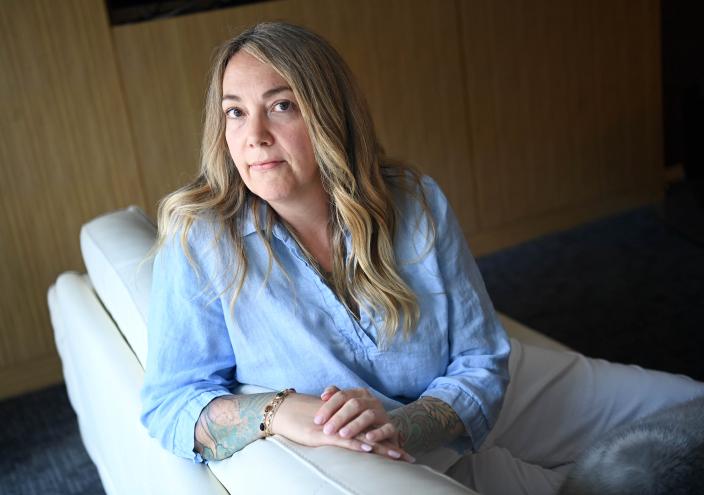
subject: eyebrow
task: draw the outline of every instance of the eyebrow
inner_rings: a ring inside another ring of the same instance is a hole
[[[292,91],[288,85],[281,85],[283,86],[278,86],[270,89],[266,91],[262,94],[262,98],[266,99],[281,92],[288,91]],[[222,96],[222,101],[228,100],[241,101],[241,99],[239,96],[231,94],[226,94]]]

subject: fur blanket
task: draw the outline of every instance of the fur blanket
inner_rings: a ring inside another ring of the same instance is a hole
[[[704,397],[662,411],[611,431],[578,458],[560,491],[560,495],[589,495],[593,494],[610,495],[655,495],[704,494]]]

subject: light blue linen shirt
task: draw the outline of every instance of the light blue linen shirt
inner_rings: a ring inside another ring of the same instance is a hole
[[[234,310],[230,312],[232,265],[225,235],[218,239],[214,225],[204,219],[195,222],[187,240],[197,272],[190,265],[177,238],[167,241],[155,258],[148,324],[148,356],[142,395],[143,407],[142,422],[167,450],[186,458],[202,460],[194,451],[194,426],[201,411],[212,399],[229,393],[238,384],[253,384],[276,390],[292,387],[301,393],[319,396],[327,385],[369,388],[388,411],[427,395],[450,404],[464,424],[468,434],[453,445],[462,450],[477,449],[497,419],[508,380],[509,339],[496,316],[477,267],[447,199],[433,180],[425,176],[421,182],[436,226],[436,240],[428,250],[428,228],[420,202],[414,195],[398,192],[394,195],[400,214],[395,241],[396,257],[401,276],[417,295],[421,318],[409,341],[404,339],[401,330],[384,350],[377,347],[377,330],[382,319],[360,308],[360,319],[356,319],[309,263],[295,240],[281,223],[274,226],[271,244],[280,265],[274,262],[266,282],[270,259],[252,220],[252,210],[240,229],[249,266],[245,281]]]

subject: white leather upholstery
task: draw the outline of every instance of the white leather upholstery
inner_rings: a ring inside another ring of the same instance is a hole
[[[371,454],[364,454],[334,447],[309,448],[293,443],[282,437],[277,436],[255,442],[228,459],[212,465],[211,469],[226,487],[238,486],[238,482],[244,478],[253,477],[262,481],[255,489],[245,492],[266,495],[274,493],[290,493],[330,495],[335,494],[404,494],[422,494],[465,495],[474,493],[450,478],[424,465],[399,462]],[[283,465],[289,469],[282,470]]]
[[[156,235],[155,227],[137,207],[132,207],[95,218],[81,230],[81,246],[89,277],[73,273],[62,274],[49,292],[49,303],[58,349],[61,356],[70,400],[78,416],[82,437],[109,494],[167,493],[172,494],[201,493],[378,494],[436,493],[440,494],[473,493],[422,462],[443,471],[459,457],[449,449],[441,449],[422,457],[413,465],[333,447],[308,448],[279,437],[256,441],[227,460],[204,466],[177,458],[161,449],[139,422],[139,396],[147,350],[147,319],[152,264],[148,256]],[[549,347],[563,347],[559,344],[513,321],[502,316],[508,331],[521,340]],[[237,393],[252,393],[262,389],[245,384]]]
[[[96,218],[83,226],[80,236],[82,254],[92,285],[134,352],[142,367],[146,364],[147,342],[147,333],[146,326],[149,296],[151,285],[152,259],[148,256],[156,238],[156,227],[139,208],[132,206],[126,209],[113,212]]]
[[[140,404],[139,393],[143,378],[143,371],[134,354],[96,297],[86,277],[75,273],[63,273],[49,292],[49,304],[57,348],[61,356],[65,380],[71,402],[76,412],[83,441],[90,456],[96,465],[107,494],[176,494],[205,493],[223,495],[228,493],[208,470],[187,460],[178,458],[165,451],[149,436],[139,421]]]

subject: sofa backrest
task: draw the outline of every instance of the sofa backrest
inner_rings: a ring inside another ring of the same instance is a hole
[[[141,209],[135,206],[131,206],[125,209],[112,212],[96,218],[84,225],[80,233],[81,250],[88,274],[95,291],[143,367],[146,363],[147,351],[147,316],[152,273],[152,260],[149,255],[156,238],[157,228]]]

